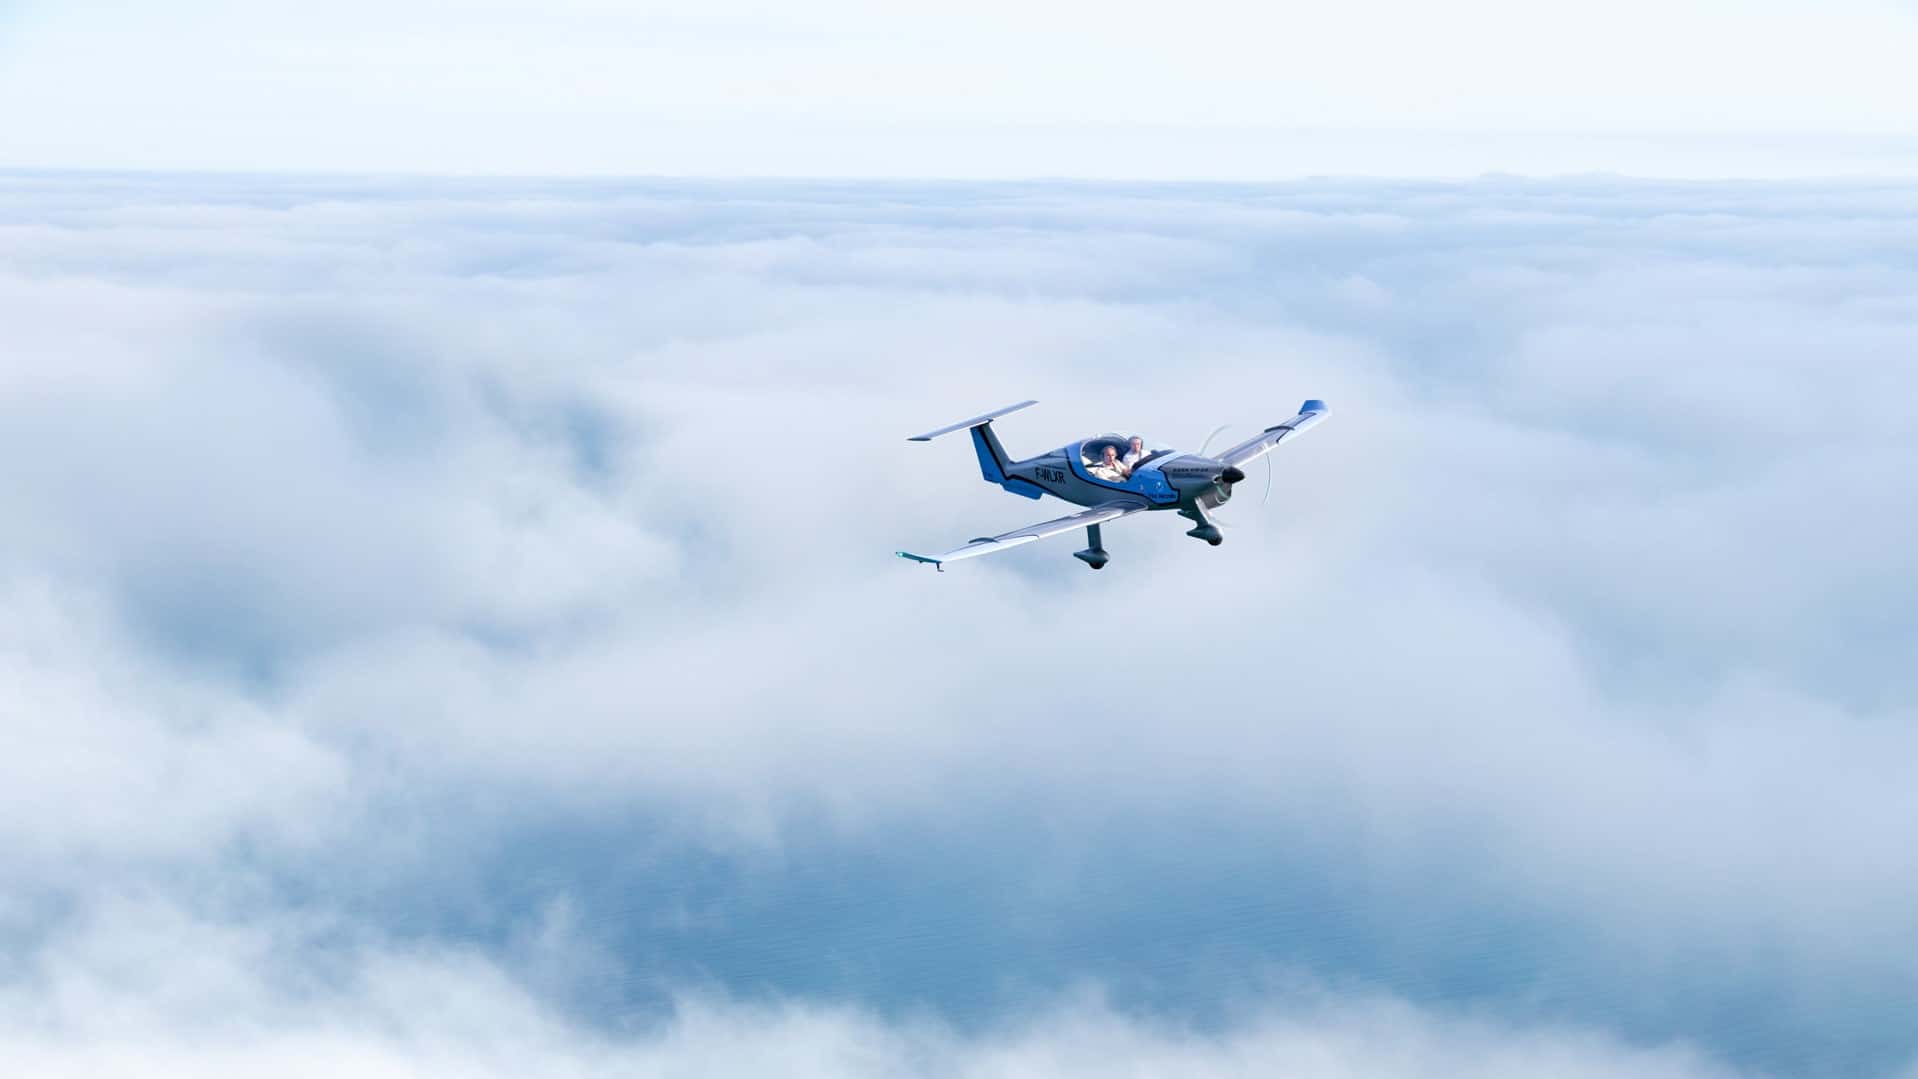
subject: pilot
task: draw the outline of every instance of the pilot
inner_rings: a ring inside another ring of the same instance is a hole
[[[1123,481],[1129,472],[1119,458],[1117,447],[1108,443],[1103,448],[1102,460],[1088,469],[1089,473],[1095,477],[1113,482]]]
[[[1128,450],[1120,459],[1128,475],[1145,456],[1142,437],[1134,435],[1130,440]]]

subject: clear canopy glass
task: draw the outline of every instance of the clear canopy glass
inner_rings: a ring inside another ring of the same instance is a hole
[[[1169,452],[1171,447],[1138,433],[1106,433],[1085,439],[1080,444],[1081,463],[1093,477],[1111,482],[1122,482],[1141,466],[1149,465],[1155,457]]]

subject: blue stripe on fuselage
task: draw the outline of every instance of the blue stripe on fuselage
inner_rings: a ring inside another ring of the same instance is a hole
[[[1044,488],[1033,482],[1020,477],[1009,477],[1000,485],[1007,491],[1035,500],[1042,498],[1047,492]]]
[[[1002,464],[997,458],[986,438],[984,424],[970,429],[970,433],[979,461],[982,473],[987,482],[1004,485],[1007,480]]]

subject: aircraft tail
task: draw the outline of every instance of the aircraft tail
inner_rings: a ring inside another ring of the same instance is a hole
[[[926,441],[964,429],[969,430],[983,477],[988,482],[1035,498],[1040,496],[1023,489],[1032,486],[1023,481],[1016,483],[1009,481],[1007,469],[1011,461],[991,426],[992,420],[1038,403],[1032,399],[983,414],[910,438],[911,441]]]

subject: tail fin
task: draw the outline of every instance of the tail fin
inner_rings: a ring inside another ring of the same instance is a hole
[[[969,428],[971,437],[979,462],[983,478],[990,483],[1003,485],[1007,479],[1006,469],[1010,461],[988,421]]]
[[[1042,495],[1027,482],[1009,478],[1007,470],[1011,460],[990,425],[992,420],[1038,403],[1032,399],[951,424],[911,438],[910,441],[926,441],[963,429],[969,429],[983,477],[986,481],[1027,497],[1037,498]]]

